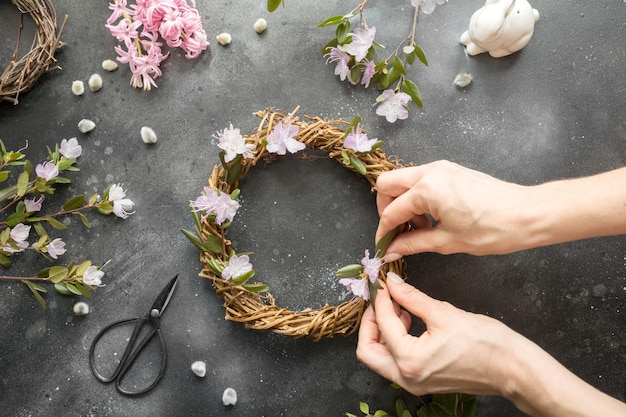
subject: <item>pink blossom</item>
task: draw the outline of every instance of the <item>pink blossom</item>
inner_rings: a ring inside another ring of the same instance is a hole
[[[375,256],[372,258],[369,257],[369,251],[365,249],[365,256],[362,258],[361,263],[364,267],[364,272],[369,278],[370,282],[375,283],[378,279],[380,267],[382,266],[383,262],[381,259]]]
[[[62,140],[60,145],[59,152],[67,158],[75,158],[79,157],[82,153],[82,147],[78,143],[77,138],[70,138],[69,140],[65,139]]]
[[[345,51],[354,56],[356,61],[359,62],[363,60],[367,54],[373,43],[375,37],[376,31],[376,27],[372,27],[368,29],[360,28],[356,28],[352,33],[352,42],[345,45]]]
[[[107,20],[106,23],[111,24],[121,17],[122,17],[126,14],[130,15],[132,12],[127,6],[126,0],[114,0],[114,2],[109,4],[109,9],[113,11],[113,12]]]
[[[235,255],[232,255],[229,260],[227,265],[222,272],[221,277],[225,280],[235,279],[246,274],[252,270],[252,265],[249,261],[249,255],[243,255],[239,256]]]
[[[39,199],[31,198],[24,199],[24,203],[26,212],[29,213],[37,212],[41,210],[43,199],[44,201],[44,197],[42,194]]]
[[[375,73],[375,62],[373,61],[366,61],[366,63],[361,80],[361,84],[366,88],[368,88],[371,81]]]
[[[133,209],[135,204],[129,199],[125,198],[127,192],[123,189],[121,184],[113,184],[109,189],[109,201],[113,201],[113,213],[118,217],[125,219],[134,213]]]
[[[225,154],[224,158],[226,162],[231,162],[237,155],[241,155],[245,158],[250,159],[255,157],[253,151],[255,147],[253,144],[246,143],[244,138],[240,133],[240,129],[233,128],[232,123],[229,128],[219,132],[218,131],[217,137],[219,140],[218,148],[225,150]]]
[[[280,155],[285,155],[288,150],[292,154],[304,149],[306,146],[302,143],[296,140],[294,137],[299,131],[298,126],[290,124],[285,125],[281,119],[267,138],[267,144],[266,148],[268,152]]]
[[[216,216],[216,224],[220,225],[227,221],[232,222],[236,213],[240,206],[240,205],[237,201],[232,199],[229,194],[223,192],[219,194],[214,206],[214,212]]]
[[[104,286],[101,280],[104,275],[104,273],[95,266],[89,266],[83,274],[83,283],[87,285],[101,287],[99,286]]]
[[[195,58],[200,55],[200,53],[207,49],[209,45],[205,31],[197,31],[186,37],[181,46],[186,53],[185,56],[187,59],[191,59]]]
[[[377,138],[369,139],[367,135],[366,135],[358,124],[347,136],[344,141],[344,147],[347,148],[352,149],[358,152],[368,152],[372,150],[373,145],[377,142]]]
[[[65,243],[59,238],[57,238],[48,243],[47,248],[49,256],[53,258],[53,259],[57,259],[58,256],[62,255],[66,252]]]
[[[35,169],[37,176],[43,178],[47,181],[49,181],[55,178],[59,175],[59,171],[56,165],[50,161],[47,161],[42,164],[38,164]]]
[[[123,18],[115,25],[106,25],[110,32],[118,41],[122,42],[127,45],[133,44],[134,39],[139,37],[138,28],[142,25],[141,21],[133,21],[127,18]]]
[[[19,223],[13,227],[10,232],[10,236],[13,241],[13,244],[6,243],[0,250],[9,253],[14,253],[21,252],[29,246],[27,240],[30,232],[31,226],[24,225],[23,223]]]
[[[339,280],[340,283],[345,286],[348,291],[357,297],[361,297],[367,301],[370,297],[370,293],[368,285],[367,280],[362,278],[344,278]]]
[[[204,194],[196,198],[191,204],[194,212],[200,212],[202,211],[206,213],[201,219],[203,220],[210,215],[213,214],[214,209],[218,196],[217,190],[204,186]]]
[[[351,58],[349,54],[337,47],[332,47],[327,55],[328,56],[327,61],[327,65],[330,61],[330,63],[337,62],[334,74],[339,75],[341,80],[344,81],[350,71],[348,64]]]
[[[380,103],[375,113],[380,116],[385,116],[388,122],[393,123],[398,119],[402,120],[408,118],[408,111],[406,108],[407,103],[412,99],[408,94],[401,92],[395,93],[392,89],[387,89],[375,100]]]
[[[425,14],[431,14],[434,10],[436,6],[437,5],[441,5],[445,4],[448,0],[411,0],[411,5],[414,7],[421,7],[422,12]]]

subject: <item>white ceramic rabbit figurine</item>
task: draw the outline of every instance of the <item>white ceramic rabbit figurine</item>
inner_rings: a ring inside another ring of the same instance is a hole
[[[533,33],[535,24],[539,18],[539,13],[525,0],[486,0],[485,5],[474,13],[470,19],[469,28],[460,38],[460,42],[466,46],[468,55],[475,55],[487,52],[493,57],[501,57],[509,55],[521,49],[527,45]]]

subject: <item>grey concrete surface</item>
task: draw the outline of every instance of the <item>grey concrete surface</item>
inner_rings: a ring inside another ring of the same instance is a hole
[[[93,226],[88,231],[75,219],[59,236],[69,243],[63,261],[87,259],[106,265],[105,286],[96,291],[89,316],[75,317],[71,312],[76,299],[48,293],[48,309],[42,310],[22,283],[0,282],[0,416],[339,416],[358,411],[359,400],[390,411],[399,392],[355,359],[356,337],[338,337],[317,343],[248,330],[224,319],[223,305],[207,281],[196,277],[201,267],[197,251],[178,230],[194,227],[187,202],[199,195],[218,159],[213,134],[232,123],[248,133],[258,126],[253,112],[272,106],[287,111],[301,104],[300,114],[349,119],[359,113],[370,135],[384,140],[386,153],[417,164],[446,158],[510,181],[528,184],[601,172],[626,164],[626,4],[618,0],[532,1],[541,14],[533,39],[524,50],[508,58],[468,57],[457,40],[482,0],[452,0],[428,16],[420,16],[416,38],[431,62],[428,68],[417,66],[412,71],[424,98],[425,108],[411,110],[410,119],[392,124],[375,115],[375,93],[340,82],[318,51],[332,36],[332,30],[314,27],[326,17],[347,12],[353,5],[337,0],[319,2],[286,0],[286,6],[269,15],[262,1],[197,2],[212,50],[190,62],[175,50],[164,65],[158,89],[146,92],[131,89],[127,67],[110,74],[100,70],[101,60],[114,58],[115,41],[103,26],[108,14],[106,2],[54,1],[59,17],[70,16],[63,38],[68,45],[56,55],[63,70],[45,75],[33,90],[21,96],[19,106],[0,102],[0,138],[13,150],[29,142],[28,158],[38,163],[46,158],[47,149],[64,138],[77,137],[84,150],[70,184],[48,203],[61,203],[71,195],[101,192],[109,183],[123,183],[136,207],[136,214],[125,220],[88,214]],[[429,294],[468,310],[496,317],[533,340],[593,386],[626,401],[626,335],[624,331],[626,288],[626,243],[623,237],[609,237],[540,248],[503,256],[485,256],[421,254],[407,258],[409,281]],[[280,303],[296,308],[336,302],[341,295],[331,271],[356,259],[372,242],[377,220],[373,198],[365,181],[329,161],[286,161],[259,168],[242,189],[243,206],[232,235],[238,246],[253,251],[258,277],[271,286]],[[86,355],[95,333],[110,321],[142,314],[165,282],[177,272],[182,279],[161,324],[170,355],[165,377],[153,392],[140,398],[127,398],[93,378]],[[368,24],[378,26],[378,41],[392,47],[408,33],[411,9],[408,0],[368,4]],[[15,8],[6,1],[0,5],[3,66],[14,46]],[[477,416],[523,416],[505,399],[481,396]],[[70,91],[71,82],[96,72],[103,74],[104,89],[77,98]],[[43,258],[24,254],[6,274],[27,276],[50,264]],[[239,404],[229,409],[221,404],[222,391],[230,385],[239,393]],[[472,72],[475,82],[462,90],[451,85],[458,72]],[[147,124],[159,135],[153,147],[141,142],[139,129]],[[189,368],[196,359],[208,362],[208,375],[200,380]],[[84,117],[97,123],[95,131],[82,135],[75,125]],[[259,16],[268,20],[268,31],[259,37],[251,27]],[[222,31],[231,32],[233,44],[222,48],[213,38]]]

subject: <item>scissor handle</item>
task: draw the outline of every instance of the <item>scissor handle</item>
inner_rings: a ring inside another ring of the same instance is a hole
[[[130,396],[143,394],[153,389],[163,376],[167,358],[165,344],[160,331],[158,319],[152,319],[148,316],[123,320],[112,323],[101,330],[94,339],[91,345],[89,355],[89,359],[91,370],[98,380],[105,383],[116,381],[115,385],[117,390],[121,393]],[[156,334],[161,344],[162,358],[162,364],[156,379],[148,387],[138,391],[131,391],[124,389],[121,385],[121,381],[128,370],[147,344]],[[137,321],[135,327],[118,365],[110,376],[106,376],[99,372],[95,364],[95,348],[100,338],[112,328],[123,325],[133,321]],[[148,322],[152,322],[153,326],[152,330],[142,339],[138,346],[135,346],[140,330]]]

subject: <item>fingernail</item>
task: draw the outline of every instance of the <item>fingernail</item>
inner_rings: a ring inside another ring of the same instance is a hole
[[[387,274],[387,278],[391,281],[395,283],[404,283],[404,281],[400,276],[393,272],[388,272]]]
[[[398,260],[402,258],[402,255],[401,255],[397,253],[389,253],[385,255],[384,258],[385,263],[390,263]]]

